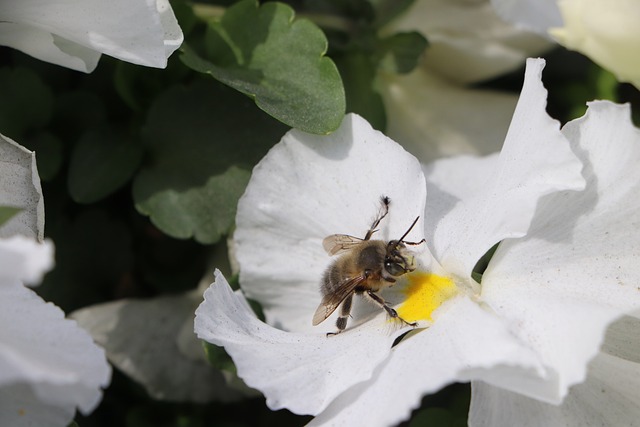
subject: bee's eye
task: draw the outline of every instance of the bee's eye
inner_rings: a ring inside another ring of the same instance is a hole
[[[385,261],[385,270],[390,274],[394,276],[398,276],[402,275],[406,273],[406,269],[402,266],[400,264],[387,261],[386,263]]]

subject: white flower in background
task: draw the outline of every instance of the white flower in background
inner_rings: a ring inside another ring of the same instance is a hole
[[[73,321],[65,319],[63,312],[53,304],[47,303],[25,285],[38,284],[45,272],[53,268],[53,245],[49,242],[37,243],[38,236],[42,236],[44,221],[39,177],[35,168],[34,154],[0,134],[0,206],[20,207],[24,210],[0,227],[0,426],[68,426],[78,409],[86,415],[96,407],[102,396],[102,389],[109,383],[111,372],[102,349],[96,346],[89,335]],[[14,235],[21,231],[24,235]]]
[[[183,35],[168,0],[72,0],[61,2],[52,2],[45,0],[18,0],[0,2],[0,45],[9,46],[41,60],[87,73],[94,70],[102,53],[135,64],[159,68],[166,67],[168,57],[182,44]]]
[[[116,367],[143,386],[150,396],[158,400],[178,402],[186,401],[204,403],[212,401],[227,402],[236,401],[248,395],[247,388],[233,375],[216,369],[207,362],[201,343],[193,333],[194,311],[202,301],[202,293],[206,286],[211,283],[211,272],[203,283],[195,290],[177,295],[145,299],[125,299],[86,307],[71,313],[70,317],[74,319],[106,350],[109,361]]]
[[[380,76],[384,84],[380,85],[384,98],[387,115],[387,134],[420,160],[427,161],[460,154],[473,154],[486,155],[499,150],[507,131],[513,110],[517,102],[517,96],[503,92],[479,89],[472,89],[451,83],[423,69],[417,69],[408,75],[388,76]]]
[[[545,114],[546,92],[540,82],[543,60],[528,62],[525,84],[501,154],[483,158],[461,157],[438,161],[423,170],[416,159],[357,116],[351,114],[334,134],[322,138],[291,130],[255,168],[246,192],[239,204],[235,239],[242,291],[233,292],[219,272],[196,313],[195,330],[199,337],[227,349],[246,384],[263,392],[270,408],[317,416],[311,425],[393,425],[408,418],[423,396],[453,382],[474,381],[470,424],[499,426],[538,425],[555,408],[567,425],[578,425],[584,414],[576,402],[589,393],[600,396],[603,374],[611,379],[625,377],[626,383],[607,382],[605,404],[587,402],[613,426],[637,421],[639,405],[626,412],[607,406],[611,401],[638,402],[639,378],[637,322],[623,315],[640,309],[640,230],[635,226],[640,214],[640,169],[640,133],[630,124],[628,107],[594,102],[584,118],[569,123],[561,132],[557,123]],[[319,281],[330,260],[321,247],[324,236],[337,233],[364,236],[383,193],[392,199],[390,211],[375,238],[398,238],[418,214],[422,218],[406,239],[415,242],[425,236],[429,251],[416,255],[417,269],[384,294],[406,321],[419,321],[419,326],[392,348],[395,339],[412,328],[389,319],[378,307],[356,306],[346,332],[327,338],[325,331],[334,331],[335,314],[318,327],[311,327],[311,319],[320,300]],[[499,241],[500,245],[478,285],[470,275],[479,258]],[[258,320],[247,304],[245,296],[262,303],[267,324]],[[601,355],[599,351],[608,326],[618,318],[622,326],[610,331]],[[587,377],[587,364],[598,354],[590,368],[596,375]],[[518,408],[502,408],[503,402],[518,403]]]
[[[390,28],[394,31],[418,31],[428,39],[429,44],[421,67],[448,80],[459,83],[472,83],[493,78],[522,67],[527,57],[539,54],[549,49],[550,43],[532,31],[521,29],[500,19],[494,10],[489,0],[417,0],[405,13],[391,23]]]
[[[538,35],[506,23],[497,16],[489,0],[472,1],[466,0],[418,0],[385,30],[392,31],[418,31],[428,39],[429,43],[420,65],[410,75],[383,75],[379,86],[383,94],[388,118],[386,133],[422,161],[430,161],[445,156],[460,154],[490,154],[500,149],[518,97],[510,93],[469,88],[464,85],[493,78],[522,67],[527,57],[538,55],[550,47],[551,43]]]
[[[577,51],[585,55],[602,67],[610,71],[622,82],[630,82],[640,89],[640,57],[637,53],[640,49],[640,3],[634,0],[514,0],[492,0],[497,12],[508,21],[550,36],[566,48]]]

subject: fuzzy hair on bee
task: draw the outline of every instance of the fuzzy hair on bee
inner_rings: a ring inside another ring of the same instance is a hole
[[[419,215],[400,239],[387,241],[371,239],[381,221],[388,215],[390,202],[389,197],[381,196],[381,209],[364,237],[360,238],[343,234],[330,235],[323,240],[323,247],[330,256],[339,255],[325,271],[321,284],[322,300],[313,317],[312,324],[317,325],[324,321],[340,306],[340,314],[336,323],[337,331],[326,335],[335,335],[345,330],[351,310],[354,295],[360,295],[384,309],[390,317],[398,319],[411,326],[416,325],[402,319],[377,292],[394,284],[398,277],[415,270],[413,259],[407,252],[407,245],[415,246],[424,243],[424,239],[418,242],[403,241],[418,221]]]

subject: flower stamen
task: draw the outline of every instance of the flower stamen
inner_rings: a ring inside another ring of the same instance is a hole
[[[407,297],[397,310],[399,316],[408,322],[415,322],[421,320],[432,321],[432,313],[443,303],[457,293],[457,289],[452,279],[434,274],[422,272],[415,272],[407,275],[408,284],[402,291]]]

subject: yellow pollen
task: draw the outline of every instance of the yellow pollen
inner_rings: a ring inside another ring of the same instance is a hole
[[[406,321],[411,322],[422,320],[432,321],[432,313],[445,301],[453,296],[457,293],[457,289],[453,281],[449,278],[428,273],[416,272],[406,276],[409,282],[407,286],[402,291],[406,296],[405,300],[397,310],[398,315]]]

